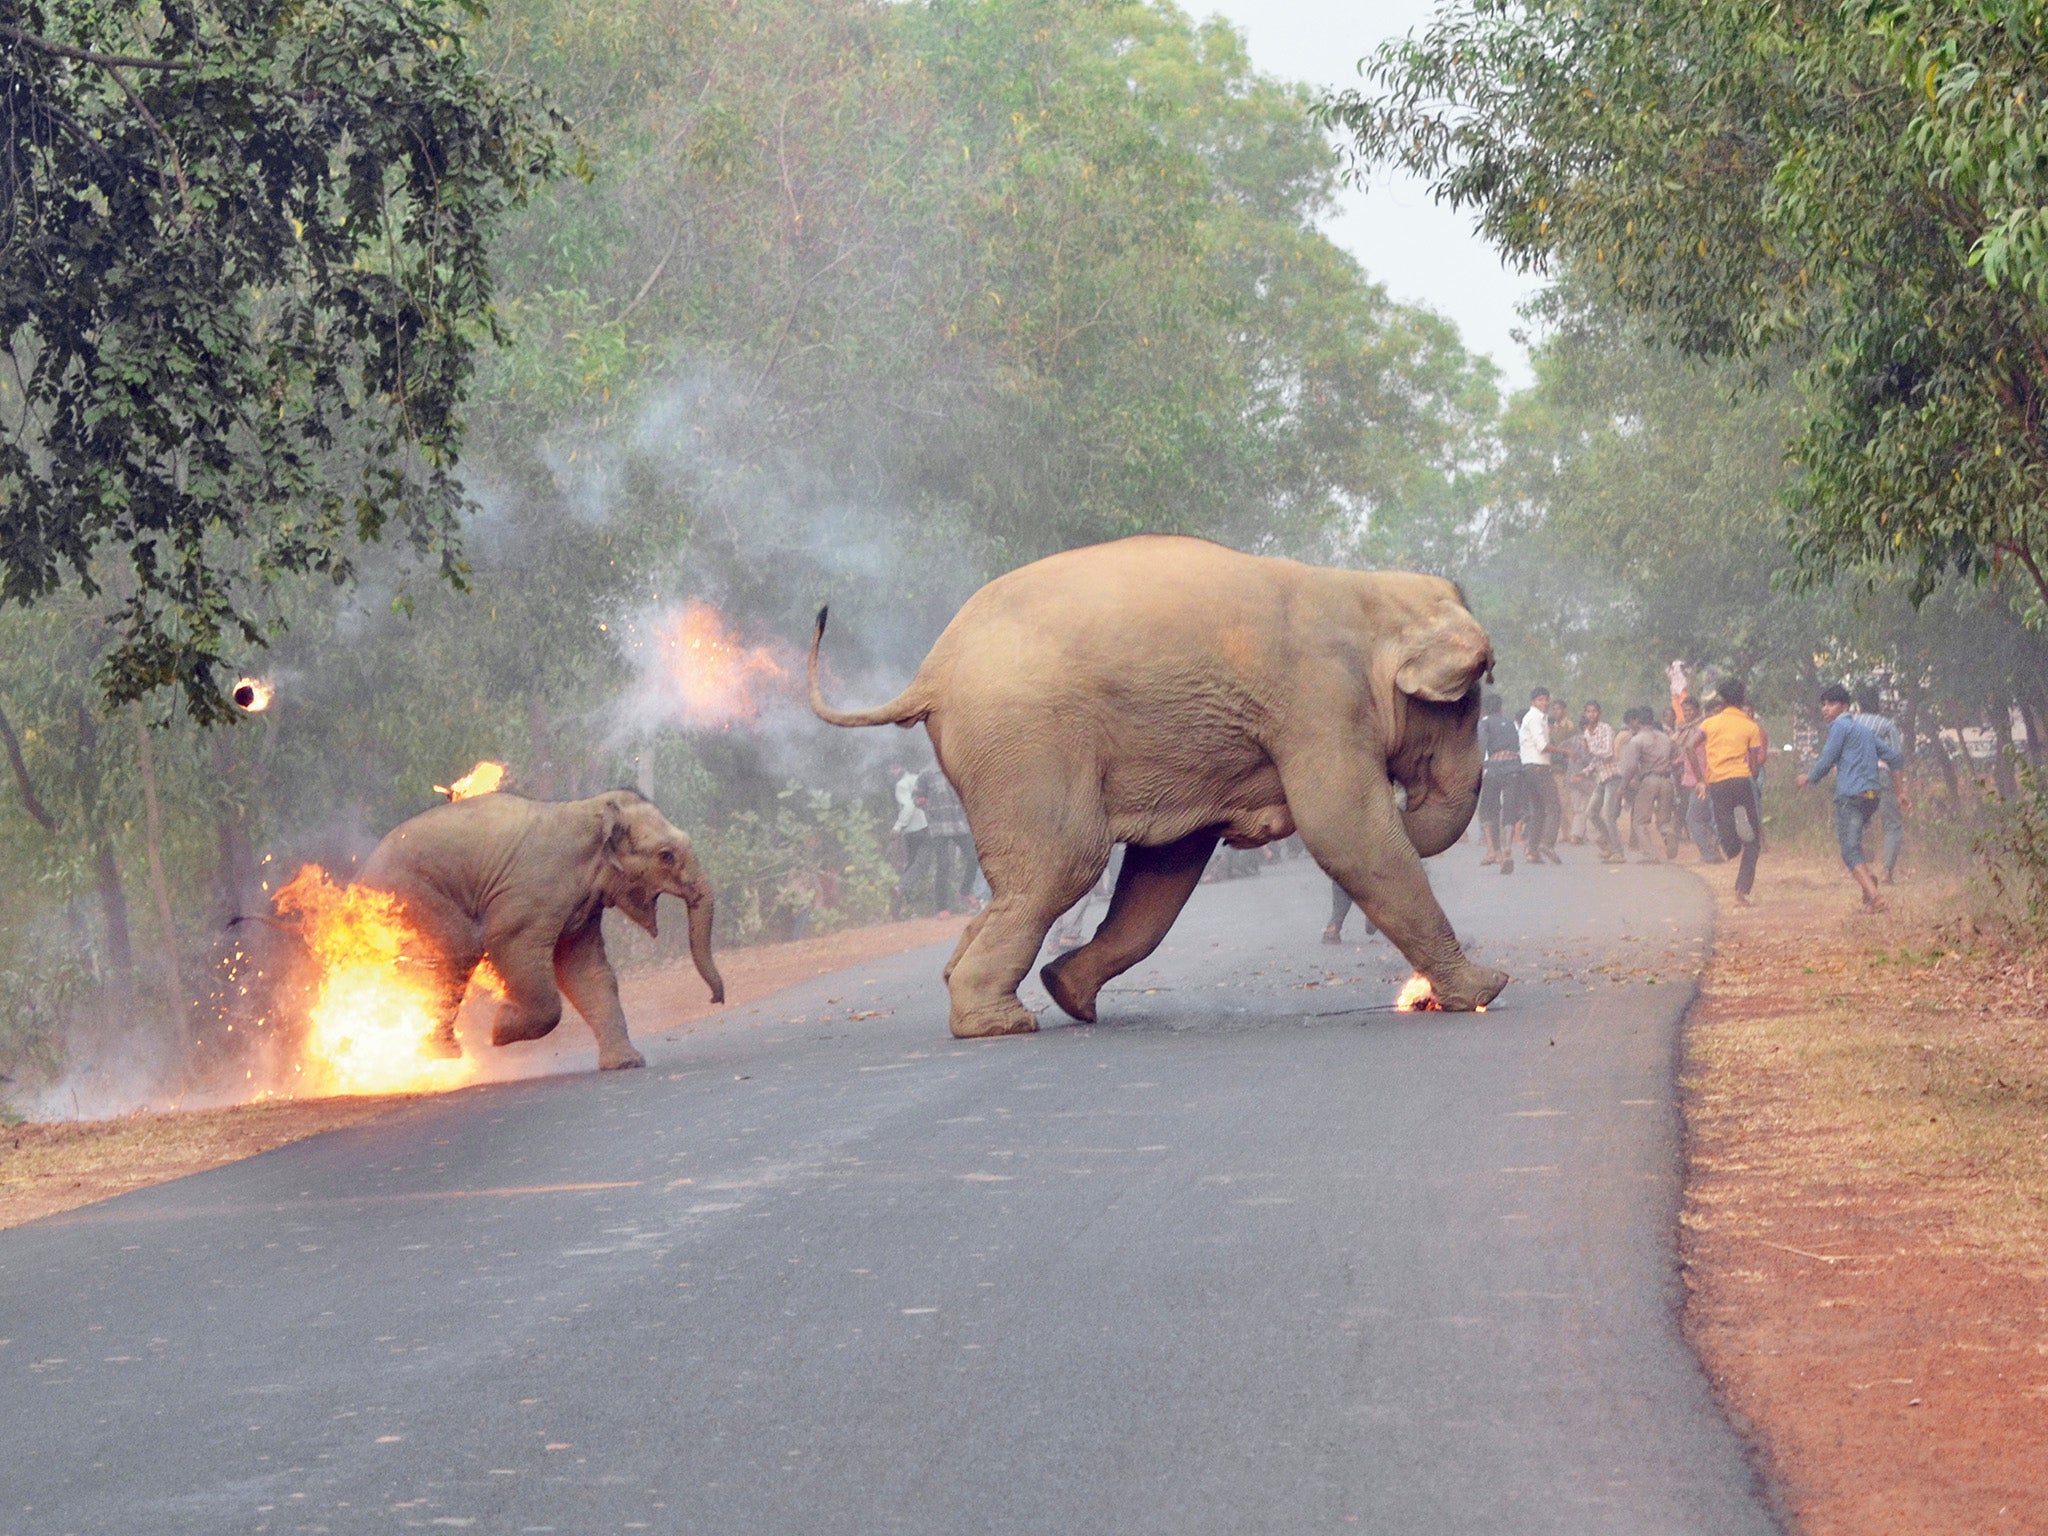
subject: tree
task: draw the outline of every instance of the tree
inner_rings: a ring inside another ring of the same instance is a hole
[[[1952,571],[1979,577],[2011,564],[2025,573],[2037,621],[2048,614],[2048,420],[2048,222],[2041,219],[2045,8],[2038,1],[1808,0],[1762,7],[1724,0],[1481,0],[1442,17],[1420,38],[1386,45],[1368,62],[1375,89],[1326,100],[1322,113],[1354,134],[1360,165],[1399,164],[1430,179],[1439,197],[1476,213],[1481,231],[1522,267],[1554,267],[1601,286],[1664,338],[1694,356],[1789,360],[1805,370],[1793,547],[1811,580],[1872,562],[1904,563],[1923,594]]]
[[[261,643],[272,625],[261,588],[283,573],[349,580],[353,546],[395,528],[459,585],[461,403],[482,341],[502,341],[486,239],[504,214],[561,165],[554,122],[529,91],[495,84],[474,60],[463,29],[484,14],[480,0],[159,0],[0,0],[0,477],[0,602],[35,603],[68,585],[107,600],[119,635],[97,670],[105,698],[120,703],[175,684],[199,721],[227,718],[221,679],[232,651]],[[125,558],[105,589],[95,556],[110,549]]]

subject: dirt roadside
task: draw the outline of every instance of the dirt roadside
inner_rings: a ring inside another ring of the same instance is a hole
[[[1721,895],[1720,933],[1689,1028],[1685,1082],[1690,1164],[1682,1240],[1689,1334],[1732,1415],[1760,1449],[1803,1536],[1953,1536],[2048,1532],[2048,1023],[2048,960],[1973,938],[1963,920],[1959,879],[1897,887],[1889,914],[1865,917],[1838,862],[1767,852],[1751,909],[1735,908],[1728,866],[1699,870]]]
[[[23,1124],[0,1128],[0,1229],[204,1170],[374,1117],[417,1095],[272,1101],[205,1110],[138,1114],[117,1120]],[[841,969],[957,937],[964,918],[931,918],[850,929],[805,940],[722,952],[718,959],[727,990],[727,1010]],[[630,972],[621,977],[623,999],[637,1039],[687,1032],[716,1013],[685,961],[674,967]],[[530,1059],[534,1072],[587,1069],[590,1040],[571,1015],[549,1043],[556,1049]]]

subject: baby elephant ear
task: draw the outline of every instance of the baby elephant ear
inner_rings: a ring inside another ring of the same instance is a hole
[[[601,844],[605,851],[608,862],[616,864],[618,852],[626,837],[626,831],[618,801],[609,797],[604,800],[601,834]]]
[[[1476,620],[1462,610],[1443,615],[1404,634],[1400,643],[1404,651],[1395,674],[1396,684],[1403,693],[1431,702],[1448,703],[1464,698],[1481,675],[1490,671],[1493,661],[1489,638]]]

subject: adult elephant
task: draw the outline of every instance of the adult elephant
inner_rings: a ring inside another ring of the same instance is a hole
[[[811,706],[836,726],[925,723],[941,765],[964,803],[993,899],[971,923],[947,968],[953,1034],[974,1037],[1033,1031],[1037,1020],[1015,995],[1053,920],[1096,882],[1115,843],[1128,849],[1108,915],[1092,940],[1047,964],[1041,975],[1054,1000],[1073,1017],[1092,1022],[1099,987],[1155,950],[1196,884],[1218,840],[1249,848],[1299,831],[1309,851],[1430,982],[1443,1008],[1466,1011],[1491,1001],[1509,978],[1469,962],[1431,889],[1420,859],[1451,846],[1469,823],[1479,794],[1478,680],[1493,664],[1489,640],[1450,582],[1422,575],[1346,571],[1246,555],[1191,537],[1143,536],[1054,555],[990,582],[961,608],[899,698],[874,710],[840,711],[824,703],[817,676],[826,612],[820,611],[810,653]]]
[[[395,894],[428,950],[416,959],[433,976],[440,1003],[434,1039],[443,1053],[459,1054],[452,1027],[467,983],[481,961],[488,957],[506,993],[492,1031],[493,1046],[541,1038],[557,1025],[564,993],[593,1030],[602,1070],[641,1067],[645,1061],[630,1039],[600,927],[603,910],[613,906],[652,935],[658,934],[657,902],[666,893],[687,904],[692,961],[718,1003],[725,993],[710,947],[714,900],[688,838],[636,791],[620,789],[573,802],[539,802],[503,792],[474,796],[431,809],[398,825],[380,843],[363,870],[359,883]]]

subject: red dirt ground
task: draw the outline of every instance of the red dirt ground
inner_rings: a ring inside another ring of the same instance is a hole
[[[1724,869],[1700,871],[1724,890],[1717,949],[1689,1029],[1687,1077],[1691,1163],[1684,1231],[1689,1333],[1732,1414],[1759,1447],[1804,1536],[1965,1536],[2048,1531],[2048,1185],[2041,1177],[2048,1134],[2048,1035],[2035,971],[1955,924],[1955,885],[1906,893],[1890,916],[1864,918],[1840,868],[1788,857],[1766,860],[1753,909],[1728,904]]]

